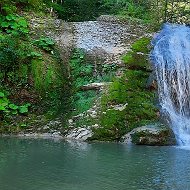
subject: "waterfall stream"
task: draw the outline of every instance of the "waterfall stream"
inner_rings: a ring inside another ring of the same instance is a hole
[[[172,24],[165,24],[161,32],[156,36],[152,42],[154,47],[151,54],[151,59],[154,66],[157,79],[158,87],[159,100],[162,114],[163,114],[169,123],[176,137],[177,141],[179,145],[188,146],[190,145],[190,28],[186,26],[182,25]]]

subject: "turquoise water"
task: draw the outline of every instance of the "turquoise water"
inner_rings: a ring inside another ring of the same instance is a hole
[[[129,146],[120,144],[108,143],[93,143],[91,144],[75,142],[66,142],[62,140],[34,139],[0,138],[0,190],[190,190],[190,151],[172,147],[158,147],[136,146]]]

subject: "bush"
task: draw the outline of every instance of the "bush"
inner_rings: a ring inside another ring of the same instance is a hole
[[[35,40],[33,43],[33,44],[46,51],[52,51],[54,47],[55,43],[53,39],[46,37],[42,37],[38,40]]]
[[[11,117],[9,116],[20,114],[24,114],[28,113],[28,109],[31,105],[28,103],[27,103],[23,105],[19,106],[13,103],[7,98],[3,92],[0,92],[0,114],[1,112],[0,120],[2,120],[6,117]]]
[[[14,79],[16,79],[16,75],[17,75],[16,71],[18,71],[22,64],[29,64],[31,60],[30,59],[28,56],[28,54],[30,51],[30,45],[21,39],[17,36],[7,35],[3,36],[2,36],[0,40],[0,58],[1,78],[1,82],[14,82]]]
[[[6,16],[0,16],[0,27],[2,31],[7,33],[10,34],[19,35],[17,34],[21,35],[24,34],[28,34],[29,30],[28,29],[28,24],[26,20],[24,19],[25,18],[14,14],[10,14]]]
[[[4,15],[13,14],[11,13],[16,13],[17,11],[17,9],[26,9],[24,10],[29,9],[38,10],[42,8],[43,3],[42,2],[44,1],[40,0],[1,0],[0,5],[0,13]]]

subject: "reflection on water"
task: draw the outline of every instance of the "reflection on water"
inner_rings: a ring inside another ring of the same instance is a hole
[[[135,146],[129,146],[120,144],[108,143],[94,143],[90,144],[79,142],[71,142],[40,139],[27,139],[5,138],[0,138],[0,189],[3,190],[190,190],[190,151],[180,149],[173,147],[157,147]]]

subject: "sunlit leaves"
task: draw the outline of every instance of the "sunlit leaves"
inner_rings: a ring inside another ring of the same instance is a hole
[[[0,26],[4,32],[5,31],[7,33],[17,34],[21,33],[22,34],[27,34],[29,32],[28,28],[28,24],[26,20],[22,17],[17,15],[11,14],[8,15],[3,17],[2,15],[0,18]]]
[[[19,106],[11,102],[10,101],[5,95],[3,92],[0,92],[0,113],[4,115],[4,116],[8,116],[20,114],[24,114],[28,113],[29,109],[29,107],[32,105],[28,103],[23,105]]]

